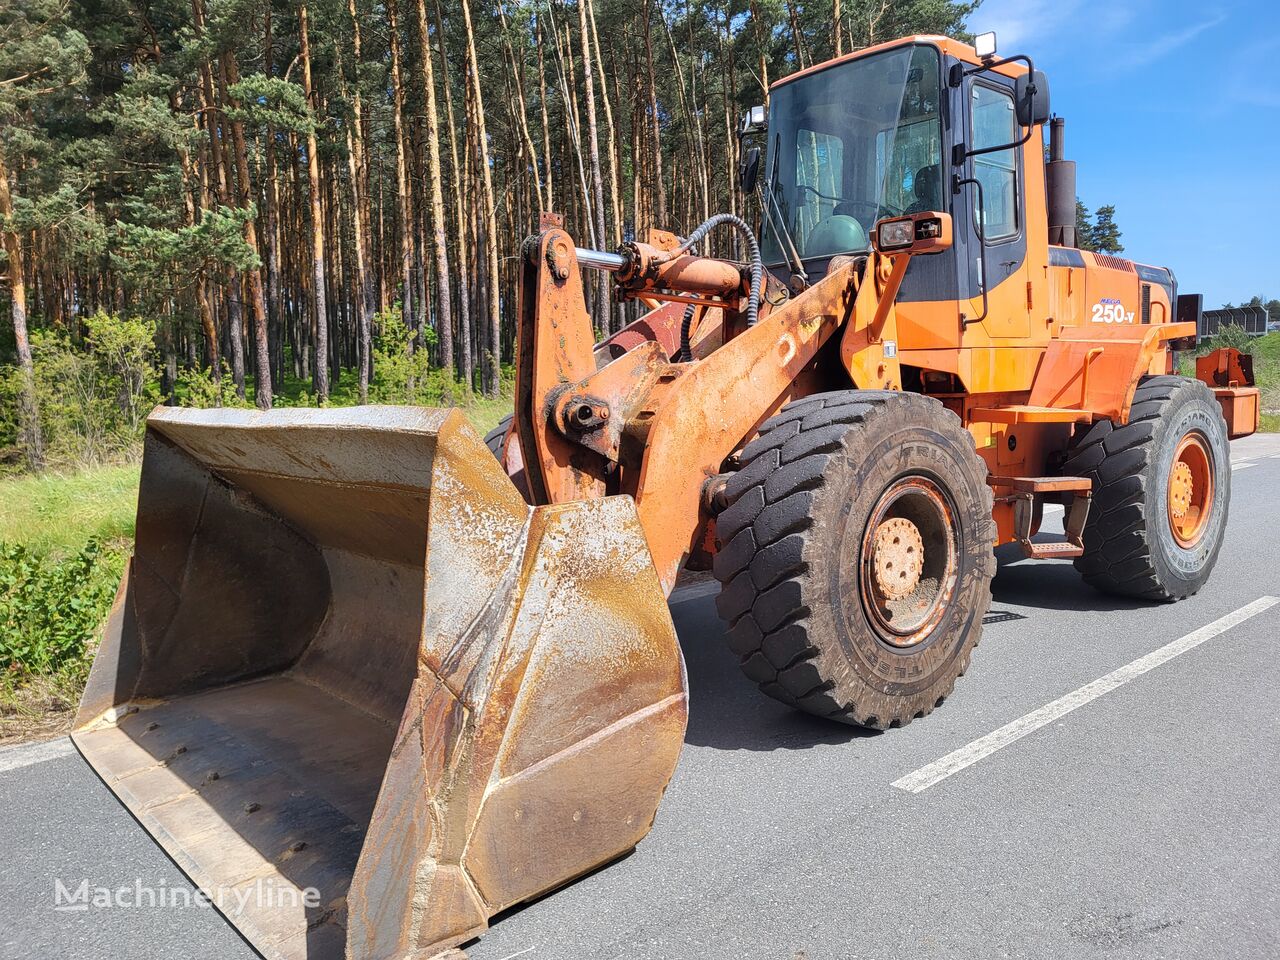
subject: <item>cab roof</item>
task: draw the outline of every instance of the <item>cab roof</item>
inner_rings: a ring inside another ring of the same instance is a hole
[[[920,44],[933,46],[942,53],[976,66],[983,63],[972,46],[961,41],[939,35],[912,35],[861,49],[808,67],[775,81],[770,87],[770,92],[795,80],[845,62],[863,58],[873,54],[901,47]],[[1023,63],[1007,63],[994,68],[996,72],[1012,77],[1020,76],[1027,71]]]

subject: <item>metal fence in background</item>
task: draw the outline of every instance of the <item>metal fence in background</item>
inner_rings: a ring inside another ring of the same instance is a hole
[[[1261,336],[1267,332],[1268,315],[1265,306],[1243,306],[1213,310],[1206,310],[1201,314],[1198,332],[1200,338],[1212,337],[1219,333],[1221,328],[1233,324],[1243,328],[1250,336]]]

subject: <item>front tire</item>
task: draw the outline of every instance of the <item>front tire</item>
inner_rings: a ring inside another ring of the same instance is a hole
[[[1221,547],[1228,515],[1231,475],[1226,425],[1216,399],[1205,383],[1178,376],[1144,377],[1135,392],[1128,423],[1117,426],[1106,420],[1094,424],[1073,448],[1062,470],[1067,475],[1090,477],[1093,482],[1092,504],[1083,535],[1085,553],[1074,562],[1088,584],[1107,593],[1160,601],[1174,601],[1194,594],[1207,582]]]
[[[932,711],[952,690],[979,639],[995,570],[992,500],[984,465],[960,420],[934,399],[899,392],[849,390],[811,396],[785,406],[742,451],[741,468],[726,484],[727,507],[716,519],[720,550],[713,568],[722,585],[716,606],[729,627],[727,639],[747,676],[774,698],[814,714],[873,728],[900,726]]]

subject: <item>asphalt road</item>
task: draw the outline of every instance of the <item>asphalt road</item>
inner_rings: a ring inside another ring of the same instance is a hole
[[[872,735],[808,718],[760,696],[738,673],[724,647],[711,597],[696,590],[676,596],[673,609],[688,664],[692,703],[686,747],[651,834],[632,855],[542,900],[501,917],[486,936],[466,949],[473,960],[576,958],[779,958],[785,960],[1029,957],[1273,958],[1280,955],[1280,727],[1280,607],[1263,598],[1280,597],[1280,437],[1257,437],[1235,444],[1231,527],[1213,579],[1199,595],[1176,605],[1146,605],[1103,597],[1083,585],[1068,562],[1026,561],[1003,549],[989,624],[970,672],[941,711],[902,730]],[[188,887],[181,873],[138,827],[65,741],[0,752],[0,958],[250,958],[256,955],[215,911],[204,908],[54,911],[55,883]]]

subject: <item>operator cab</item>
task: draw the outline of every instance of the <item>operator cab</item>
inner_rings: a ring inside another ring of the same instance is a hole
[[[767,268],[805,280],[823,275],[833,257],[867,253],[877,221],[935,210],[952,215],[955,245],[933,256],[913,259],[899,295],[900,302],[962,300],[983,296],[985,283],[996,284],[1021,269],[1026,258],[1027,206],[1023,201],[1022,150],[1037,124],[1048,119],[1048,84],[1024,56],[996,61],[993,35],[984,35],[980,51],[941,37],[919,37],[887,47],[844,57],[785,78],[772,88],[767,123],[761,108],[746,115],[743,134],[763,134],[767,157],[762,170],[758,150],[747,152],[743,188],[758,193],[761,205],[761,252]],[[1028,77],[1015,77],[994,69],[1015,60],[1027,62]]]

